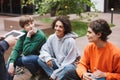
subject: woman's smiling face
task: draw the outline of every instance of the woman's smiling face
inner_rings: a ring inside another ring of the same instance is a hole
[[[57,21],[54,28],[55,30],[56,35],[60,38],[61,38],[65,35],[64,32],[65,31],[63,23],[61,21]]]
[[[99,33],[100,34],[95,34],[91,28],[89,27],[88,26],[87,37],[90,43],[91,42],[97,42],[100,38],[101,34]]]

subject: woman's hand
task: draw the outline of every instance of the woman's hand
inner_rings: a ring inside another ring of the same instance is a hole
[[[97,69],[96,68],[94,73],[93,71],[93,75],[97,78],[103,78],[104,77],[105,78],[106,77],[106,73],[101,71]]]
[[[96,80],[92,73],[84,73],[82,77],[82,80]]]
[[[50,76],[49,80],[53,80]]]
[[[37,32],[37,29],[36,28],[32,28],[32,30],[31,30],[27,33],[27,37],[31,37],[33,35]]]
[[[51,68],[53,66],[52,61],[53,60],[49,60],[46,64]]]

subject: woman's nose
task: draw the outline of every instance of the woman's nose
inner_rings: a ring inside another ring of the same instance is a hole
[[[57,26],[56,29],[59,30],[60,28],[61,27]]]
[[[87,38],[89,34],[88,35],[88,31],[86,34]]]

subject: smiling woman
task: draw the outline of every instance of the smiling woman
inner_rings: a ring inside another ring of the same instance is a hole
[[[77,63],[76,62],[80,55],[77,47],[76,44],[75,40],[78,36],[77,34],[73,32],[71,27],[71,23],[67,16],[60,16],[58,17],[53,21],[52,26],[52,28],[56,31],[48,37],[47,41],[42,47],[40,51],[41,55],[40,53],[38,61],[39,64],[49,77],[50,80],[55,80],[53,79],[61,80],[64,75],[64,73],[70,69],[72,69],[76,67],[77,66],[73,63]]]

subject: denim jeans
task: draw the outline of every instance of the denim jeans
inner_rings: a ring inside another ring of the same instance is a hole
[[[81,80],[79,76],[78,76],[75,68],[74,68],[72,69],[71,69],[67,72],[66,72],[61,80]]]
[[[58,67],[54,61],[53,62],[53,67],[51,68],[47,66],[47,64],[40,59],[38,59],[38,63],[40,67],[41,65],[41,67],[49,77],[50,77],[54,70],[58,68]]]
[[[38,56],[36,55],[29,55],[27,56],[22,56],[17,59],[14,64],[14,67],[18,66],[27,68],[31,73],[31,74],[35,75],[38,70],[39,70],[39,66],[37,60],[38,60]],[[8,80],[13,80],[13,77],[8,74]],[[8,68],[9,63],[10,64],[9,60],[7,64],[7,70]]]
[[[106,80],[106,78],[99,78],[96,80]]]
[[[71,64],[67,65],[66,65],[61,72],[58,73],[58,80],[64,80],[62,78],[64,77],[67,72],[69,72],[69,70],[73,70],[77,67],[75,65]]]
[[[49,77],[51,76],[54,70],[58,69],[58,67],[55,62],[53,59],[53,63],[52,61],[53,65],[52,68],[48,67],[47,64],[40,59],[38,59],[38,63],[46,73]],[[62,71],[59,72],[57,76],[58,80],[62,80],[63,77],[66,72],[70,70],[68,69],[75,69],[75,66],[72,64],[65,66]]]
[[[64,74],[64,77],[60,80],[81,80],[79,76],[77,74],[76,69],[72,69],[70,70]],[[106,80],[106,78],[96,78],[98,79],[94,79],[97,80]]]

